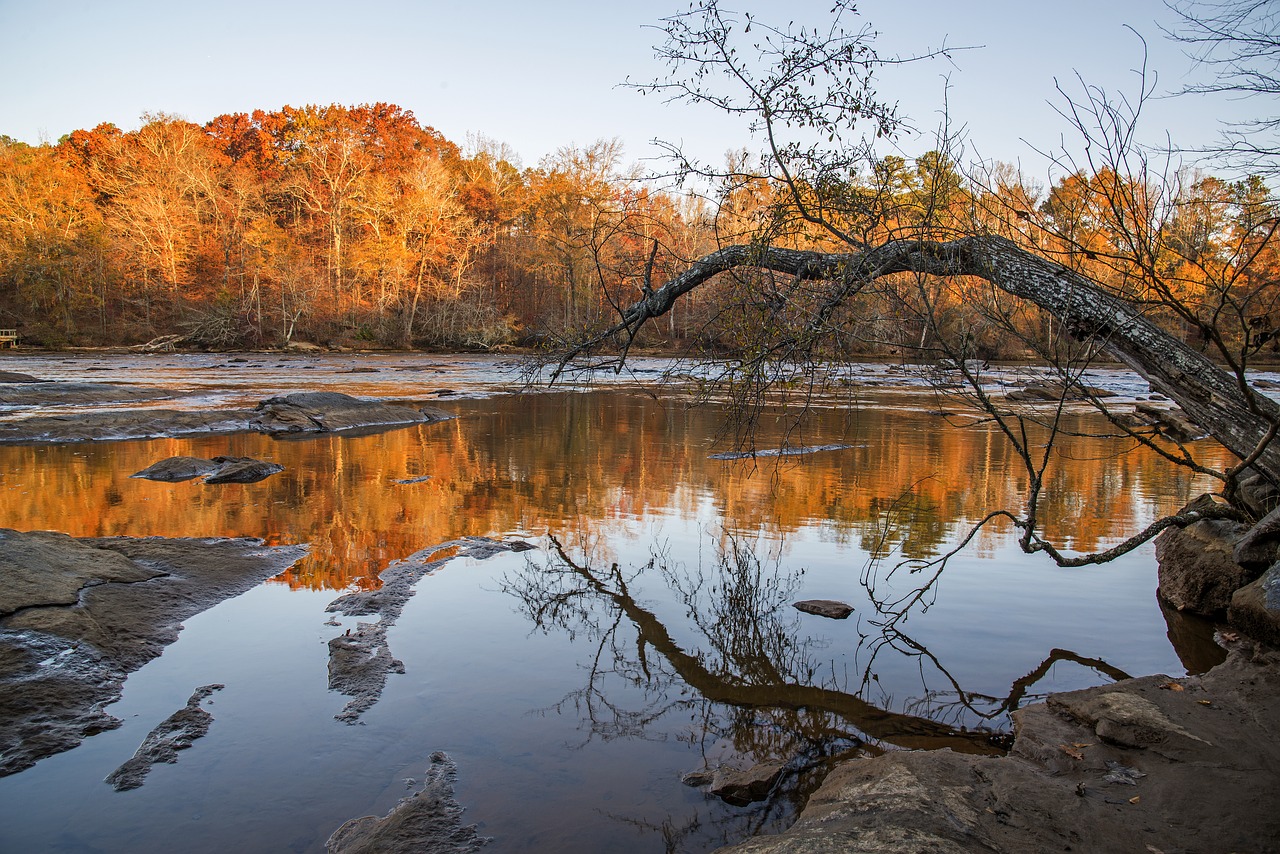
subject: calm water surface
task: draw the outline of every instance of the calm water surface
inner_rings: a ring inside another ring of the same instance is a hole
[[[817,412],[791,442],[850,446],[797,457],[721,460],[724,413],[714,407],[688,408],[675,393],[618,386],[594,391],[511,394],[511,370],[491,360],[397,356],[372,361],[379,373],[346,376],[356,363],[340,358],[229,364],[212,357],[47,360],[25,369],[42,376],[92,380],[98,363],[117,378],[182,389],[186,406],[249,400],[292,388],[320,387],[373,395],[429,398],[459,415],[452,421],[363,436],[281,441],[255,435],[54,446],[0,447],[0,526],[78,535],[247,536],[311,545],[311,554],[285,574],[187,621],[179,641],[128,679],[122,700],[107,710],[126,723],[0,782],[0,851],[322,851],[327,836],[349,817],[386,813],[421,777],[433,750],[446,750],[459,766],[456,796],[497,852],[699,851],[788,824],[826,758],[910,747],[992,751],[988,733],[1008,731],[1008,712],[1049,692],[1104,683],[1121,674],[1186,673],[1154,596],[1155,568],[1150,547],[1105,567],[1064,570],[1018,552],[1007,530],[987,531],[951,563],[929,596],[889,633],[876,606],[909,594],[929,573],[887,572],[898,559],[940,556],[992,507],[1016,509],[1023,476],[1000,438],[982,429],[955,430],[927,412],[938,405],[907,390]],[[354,727],[333,720],[347,698],[327,689],[327,641],[356,624],[330,625],[325,606],[344,590],[372,586],[390,561],[469,535],[525,539],[539,548],[478,561],[459,558],[423,580],[388,637],[406,672],[391,676],[381,700]],[[1065,446],[1068,458],[1052,472],[1044,512],[1057,539],[1083,551],[1107,546],[1204,487],[1150,457],[1096,441]],[[173,765],[156,766],[141,789],[116,794],[103,780],[198,686],[215,682],[212,729]],[[161,484],[127,477],[158,459],[178,454],[252,456],[284,464],[284,473],[251,485]],[[736,808],[680,783],[680,774],[721,763],[790,760],[792,772],[770,802]],[[790,603],[804,598],[844,599],[857,611],[841,622],[798,613]],[[766,418],[757,441],[761,449],[781,441],[785,425]]]

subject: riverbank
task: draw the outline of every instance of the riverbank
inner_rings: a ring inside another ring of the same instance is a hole
[[[1016,739],[1008,757],[980,757],[945,751],[900,751],[845,763],[829,774],[792,827],[780,835],[759,837],[719,850],[718,854],[831,854],[850,851],[872,854],[1059,851],[1223,854],[1280,851],[1280,653],[1232,633],[1219,634],[1231,650],[1227,660],[1203,675],[1179,678],[1155,675],[1050,697],[1048,701],[1015,712]]]

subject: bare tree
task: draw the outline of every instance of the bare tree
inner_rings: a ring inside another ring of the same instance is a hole
[[[666,40],[657,53],[671,65],[669,77],[645,87],[649,92],[745,117],[763,150],[720,170],[695,162],[671,146],[680,176],[719,183],[725,201],[733,191],[757,181],[773,190],[749,240],[720,247],[659,287],[648,287],[607,326],[592,331],[559,355],[555,375],[595,354],[590,366],[619,365],[646,323],[669,312],[677,300],[726,274],[740,282],[737,301],[717,314],[716,323],[735,331],[738,356],[728,379],[755,402],[780,380],[821,377],[823,367],[856,340],[883,343],[883,329],[913,321],[921,357],[943,360],[966,385],[970,398],[1014,446],[1030,480],[1021,511],[995,510],[984,521],[1006,518],[1019,530],[1021,547],[1067,565],[1108,561],[1165,530],[1211,516],[1240,514],[1239,485],[1248,479],[1280,487],[1280,406],[1254,390],[1246,376],[1257,318],[1269,316],[1271,296],[1244,295],[1238,286],[1257,255],[1258,238],[1269,245],[1274,226],[1242,242],[1216,283],[1189,296],[1173,286],[1167,245],[1182,206],[1170,171],[1155,174],[1132,140],[1148,85],[1131,101],[1088,87],[1062,109],[1098,159],[1078,166],[1093,188],[1094,219],[1110,231],[1104,249],[1084,243],[1041,210],[1025,210],[962,180],[950,165],[948,128],[940,130],[940,152],[918,159],[914,179],[899,187],[903,164],[878,156],[878,141],[893,140],[908,129],[904,119],[876,93],[876,73],[905,59],[877,55],[869,28],[846,28],[855,11],[849,2],[836,2],[829,27],[775,27],[728,12],[712,0],[666,20]],[[1222,479],[1225,496],[1239,506],[1207,505],[1159,520],[1116,547],[1093,555],[1069,555],[1041,536],[1037,505],[1066,403],[1087,365],[1104,354],[1134,369],[1235,455],[1237,463],[1225,472],[1202,466],[1183,442],[1136,428],[1092,398],[1123,432],[1175,462]],[[1010,305],[1026,305],[1065,332],[1053,363],[1061,374],[1057,404],[1028,415],[984,387],[973,326],[950,321],[958,306],[1012,330]],[[1170,317],[1200,337],[1190,343],[1161,324]]]
[[[1174,0],[1166,4],[1178,17],[1177,25],[1165,31],[1170,37],[1184,46],[1189,57],[1210,75],[1208,81],[1189,85],[1182,90],[1185,94],[1224,94],[1235,97],[1269,99],[1268,108],[1274,109],[1274,99],[1280,95],[1280,7],[1270,0]],[[1280,176],[1280,114],[1273,113],[1251,120],[1224,126],[1221,145],[1207,149],[1204,153],[1222,158],[1248,172],[1260,173],[1272,178]]]

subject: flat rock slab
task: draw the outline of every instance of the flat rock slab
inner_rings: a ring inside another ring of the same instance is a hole
[[[324,433],[422,423],[440,420],[442,415],[438,410],[428,411],[376,401],[367,401],[336,392],[303,392],[271,398],[264,401],[255,408],[250,424],[254,429],[271,434]]]
[[[804,600],[793,603],[793,607],[803,612],[833,619],[846,619],[855,609],[851,606],[837,600]]]
[[[1280,828],[1280,653],[1246,642],[1239,643],[1224,663],[1198,678],[1145,677],[1060,695],[1015,713],[1016,739],[1010,757],[977,757],[942,751],[897,751],[844,763],[831,772],[790,829],[779,835],[758,837],[719,851],[737,854],[858,851],[870,854],[1057,851],[1220,852],[1273,850]]]
[[[77,538],[50,532],[21,532],[0,528],[0,568],[7,583],[0,587],[0,777],[23,770],[42,758],[75,747],[85,737],[120,725],[103,707],[119,698],[126,676],[160,654],[179,634],[183,621],[280,573],[306,554],[305,546],[269,547],[254,539]]]
[[[25,373],[0,370],[0,383],[6,384],[13,383],[31,383],[44,382],[41,379]]]
[[[35,416],[0,422],[0,443],[10,444],[27,443],[66,443],[90,441],[111,441],[205,434],[226,434],[250,431],[250,411],[233,410],[197,412],[165,409],[135,409]]]
[[[166,409],[130,409],[33,416],[0,421],[0,443],[64,443],[88,441],[110,441],[196,435],[215,435],[250,432],[261,432],[282,437],[381,430],[421,423],[431,423],[455,417],[450,413],[430,406],[414,407],[362,400],[336,392],[308,392],[267,399],[252,410],[189,411]],[[105,402],[124,402],[114,399]]]
[[[68,382],[43,382],[23,380],[10,387],[0,386],[0,404],[10,406],[34,406],[79,405],[135,402],[161,399],[170,397],[171,393],[162,389],[104,383]]]
[[[722,766],[714,772],[710,785],[710,792],[731,805],[742,806],[755,802],[765,800],[786,769],[787,764],[783,762],[758,763],[747,769]]]

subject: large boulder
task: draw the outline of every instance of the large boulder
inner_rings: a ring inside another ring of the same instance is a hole
[[[1156,538],[1155,548],[1158,565],[1159,595],[1176,609],[1208,616],[1225,613],[1235,591],[1253,579],[1257,574],[1236,563],[1233,549],[1247,531],[1245,524],[1225,519],[1213,519],[1196,522],[1183,528],[1168,528]]]
[[[1265,516],[1245,533],[1243,537],[1234,545],[1233,556],[1237,563],[1256,573],[1262,572],[1280,557],[1280,507]]]
[[[1236,591],[1231,600],[1228,616],[1230,623],[1254,638],[1280,648],[1280,563],[1276,563],[1253,582]]]

